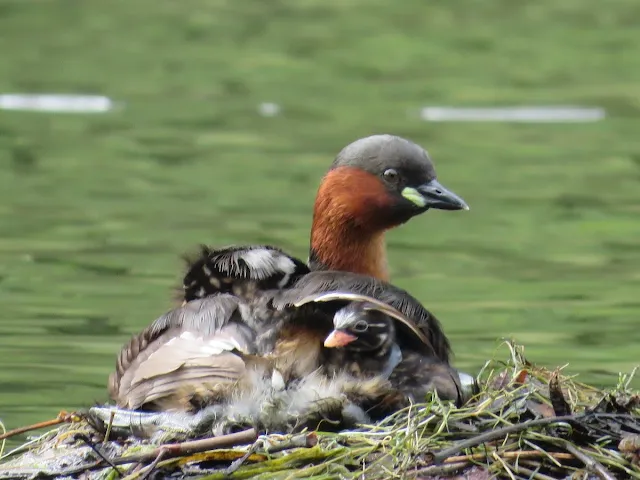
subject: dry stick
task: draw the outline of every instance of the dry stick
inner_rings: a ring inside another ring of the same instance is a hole
[[[0,441],[1,441],[14,436],[31,431],[72,421],[72,420],[76,414],[74,413],[60,412],[56,419],[49,420],[41,422],[31,425],[14,429],[0,435]]]
[[[459,461],[461,462],[449,463],[442,465],[434,465],[418,470],[411,472],[411,476],[435,476],[444,475],[455,472],[469,465],[469,461]]]
[[[109,423],[108,423],[104,438],[103,443],[106,443],[109,439],[110,434],[112,429],[113,422],[115,417],[115,410],[111,410],[110,415]]]
[[[570,460],[575,459],[573,455],[569,453],[553,452],[545,452],[534,450],[533,451],[511,452],[505,452],[500,455],[506,459],[532,458],[545,457],[543,458],[551,457],[557,460]]]
[[[509,465],[498,455],[497,454],[495,450],[494,450],[491,455],[496,462],[501,465],[504,470],[509,476],[512,480],[515,480],[514,474],[511,470],[510,465]]]
[[[117,465],[131,463],[140,463],[154,460],[159,454],[161,450],[166,449],[165,459],[181,456],[184,456],[205,451],[245,444],[254,442],[257,438],[257,432],[254,428],[231,434],[174,444],[163,445],[150,452],[138,455],[127,456],[114,459],[113,463]]]
[[[563,447],[577,458],[583,462],[588,470],[592,473],[596,474],[603,480],[616,480],[614,476],[599,462],[576,448],[568,442],[561,442],[564,444]]]
[[[556,480],[555,478],[541,473],[518,464],[519,465],[511,465],[517,473],[523,473],[529,476],[530,479],[545,480]]]
[[[138,474],[141,469],[142,471],[143,465],[144,464],[137,463],[133,468],[131,472],[128,476],[135,475],[133,474]]]
[[[61,472],[50,473],[46,472],[39,472],[37,478],[42,479],[64,477],[73,476],[93,470],[98,469],[105,466],[104,460],[100,459],[95,462],[61,471]],[[111,464],[117,465],[118,463],[112,460]]]
[[[276,453],[285,450],[295,448],[310,448],[316,446],[318,442],[318,438],[316,432],[313,432],[294,436],[285,441],[279,443],[268,447],[264,450],[270,454]],[[225,475],[229,476],[240,468],[251,455],[256,452],[259,446],[265,443],[259,438],[242,457],[232,463],[225,471]]]
[[[160,461],[163,460],[166,455],[168,451],[165,449],[161,449],[157,456],[151,464],[147,468],[147,470],[141,478],[140,480],[146,480],[157,466]]]
[[[465,466],[475,461],[485,460],[488,454],[482,453],[450,457],[443,461],[444,466],[432,466],[417,470],[412,472],[412,476],[425,475],[436,475],[447,472],[443,471],[442,468],[451,465],[455,465],[455,470],[462,468],[460,465]],[[512,451],[499,453],[500,457],[505,460],[517,460],[529,458],[552,457],[558,460],[571,460],[575,459],[574,455],[570,453],[548,452],[541,452],[534,449],[529,451]],[[537,473],[539,480],[548,480],[552,477]],[[524,471],[524,467],[520,467],[523,473],[533,472],[534,470]]]
[[[547,465],[547,469],[549,470],[549,476],[554,475],[557,475],[553,478],[562,478],[566,477],[568,472],[570,468],[565,466],[566,467],[559,467],[556,465]],[[521,466],[525,468],[534,469],[534,471],[538,471],[542,463],[529,459],[523,459],[517,461],[518,466]]]
[[[122,472],[107,458],[104,455],[90,439],[86,435],[82,434],[76,434],[75,438],[80,440],[86,444],[96,455],[110,466],[115,471],[119,478],[122,478]]]
[[[436,453],[430,453],[433,463],[440,463],[447,458],[456,454],[465,449],[473,447],[486,442],[504,437],[504,436],[522,431],[534,426],[542,426],[554,423],[572,421],[577,420],[574,415],[563,416],[533,420],[491,431],[463,441],[458,442],[451,447]]]
[[[287,440],[267,448],[266,452],[270,454],[276,453],[285,450],[295,448],[312,448],[318,444],[318,438],[316,432],[309,432],[311,433],[302,434],[294,436]]]
[[[536,450],[529,450],[525,451],[512,451],[499,453],[500,457],[506,460],[524,458],[534,458],[550,456],[558,460],[571,460],[575,458],[571,453],[541,452]],[[450,457],[443,461],[445,464],[463,461],[477,461],[484,460],[488,456],[484,453],[477,453],[474,454]]]
[[[259,447],[264,445],[264,440],[258,438],[243,456],[236,460],[232,462],[230,466],[224,470],[225,476],[230,476],[241,467],[244,463],[250,456],[256,452]]]
[[[227,435],[180,443],[163,445],[149,452],[137,455],[132,455],[114,458],[111,462],[114,465],[121,465],[135,463],[143,463],[155,460],[163,449],[166,451],[163,457],[165,459],[193,454],[211,450],[245,444],[254,442],[257,438],[257,433],[254,428],[243,431]],[[42,475],[42,478],[54,476],[59,476],[63,477],[76,475],[83,472],[99,468],[104,465],[104,461],[100,460],[91,464],[71,469],[51,475]]]

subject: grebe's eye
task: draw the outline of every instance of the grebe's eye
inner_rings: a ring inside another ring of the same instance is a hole
[[[368,330],[368,326],[369,326],[367,322],[363,320],[360,320],[354,324],[351,328],[354,332],[361,333],[365,332]]]
[[[383,176],[388,180],[393,181],[397,181],[398,177],[398,172],[394,169],[391,168],[384,171]]]

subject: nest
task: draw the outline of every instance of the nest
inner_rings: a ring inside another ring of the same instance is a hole
[[[519,479],[598,478],[602,480],[640,478],[640,395],[629,388],[634,373],[621,375],[617,387],[606,391],[583,384],[557,370],[551,371],[534,366],[527,361],[520,346],[507,342],[508,361],[489,360],[478,376],[480,392],[460,409],[433,396],[425,402],[395,413],[376,425],[364,425],[356,430],[331,433],[317,431],[291,435],[260,435],[252,429],[228,435],[160,445],[130,437],[113,439],[111,432],[98,430],[83,412],[66,415],[48,423],[63,423],[9,452],[0,449],[0,479],[84,478],[89,479],[203,478],[209,480],[234,478],[279,479],[303,478],[308,479],[360,478],[373,479],[405,478],[410,479]]]

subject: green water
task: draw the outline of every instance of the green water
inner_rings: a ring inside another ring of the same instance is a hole
[[[0,0],[0,92],[102,93],[124,103],[123,108],[106,116],[0,112],[0,417],[9,428],[52,417],[59,411],[106,400],[105,383],[121,344],[172,305],[172,288],[180,282],[180,255],[202,242],[214,245],[268,241],[306,259],[313,197],[321,176],[340,147],[361,136],[384,131],[406,136],[426,146],[435,160],[441,181],[469,201],[471,212],[430,212],[388,235],[393,281],[412,292],[440,317],[454,345],[457,366],[475,372],[506,336],[525,344],[530,360],[549,366],[563,365],[586,381],[608,386],[639,362],[640,253],[640,4],[635,0],[538,1],[526,5],[509,1],[380,1],[260,0],[10,1]],[[609,118],[592,124],[439,124],[420,122],[416,110],[427,104],[448,105],[571,104],[605,106]],[[260,102],[282,104],[282,115],[268,119],[256,114]]]

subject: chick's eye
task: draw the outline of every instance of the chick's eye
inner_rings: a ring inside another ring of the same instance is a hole
[[[396,181],[398,178],[398,172],[394,169],[389,168],[391,169],[386,169],[383,174],[383,175],[387,180]]]
[[[368,324],[365,320],[360,320],[353,325],[352,330],[359,333],[366,332],[368,328]]]

